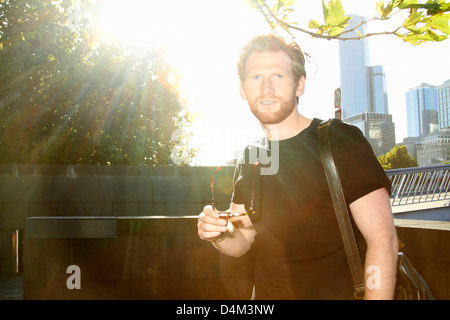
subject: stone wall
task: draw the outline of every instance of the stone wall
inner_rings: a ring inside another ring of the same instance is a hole
[[[250,299],[252,287],[252,271],[254,263],[254,253],[252,249],[239,259],[220,254],[210,243],[200,240],[196,235],[196,226],[197,218],[193,217],[35,217],[26,219],[24,242],[24,299],[130,299],[179,300]],[[450,222],[400,219],[395,221],[399,237],[404,245],[403,250],[427,283],[437,300],[450,300]],[[67,283],[72,274],[67,268],[74,265],[79,268],[79,288],[71,288]]]
[[[395,219],[399,239],[403,242],[404,246],[402,250],[407,256],[419,273],[426,281],[435,298],[439,300],[450,300],[450,221],[413,220],[411,219]]]
[[[0,165],[0,275],[9,275],[13,269],[12,250],[12,234],[15,230],[22,229],[26,218],[38,216],[110,216],[114,217],[135,216],[181,216],[198,215],[204,206],[210,203],[210,180],[214,167],[177,167],[173,166],[159,167],[127,166],[74,166],[18,165]],[[231,192],[231,179],[234,167],[225,167],[216,177],[215,198],[219,209],[228,207]]]
[[[196,234],[196,216],[206,204],[210,204],[210,179],[214,168],[202,167],[121,167],[69,166],[30,166],[0,165],[0,273],[11,274],[13,265],[12,232],[24,228],[23,255],[24,299],[247,299],[251,292],[253,251],[238,259],[222,255],[208,243],[200,240]],[[404,251],[427,282],[437,299],[450,299],[450,222],[400,219],[395,220],[400,239],[405,245]],[[217,207],[226,207],[229,201],[233,168],[227,167],[215,179]],[[66,268],[71,265],[80,266],[82,289],[69,290],[66,282],[69,276]]]
[[[252,292],[253,250],[238,258],[229,257],[219,253],[210,243],[200,240],[196,234],[197,217],[35,217],[26,219],[24,239],[24,299],[103,299],[204,300],[250,299]],[[77,266],[79,278],[75,279],[75,272],[68,270],[68,266]]]

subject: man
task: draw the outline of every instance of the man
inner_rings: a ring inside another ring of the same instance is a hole
[[[278,171],[268,175],[261,175],[256,188],[260,188],[260,206],[255,214],[235,216],[227,220],[220,216],[218,211],[210,206],[205,207],[198,220],[198,234],[202,239],[212,242],[222,253],[237,257],[243,255],[252,245],[256,245],[255,278],[255,299],[353,299],[352,282],[327,183],[318,153],[317,125],[322,121],[301,116],[297,108],[298,98],[304,93],[306,77],[303,52],[295,43],[288,44],[282,39],[273,35],[255,37],[243,50],[238,66],[241,83],[240,93],[267,134],[259,145],[248,147],[236,171],[232,202],[228,211],[233,215],[249,209],[252,190],[252,165],[245,155],[270,150],[277,145],[278,155],[271,155],[278,163]],[[365,299],[392,299],[394,290],[398,244],[389,201],[390,183],[367,142],[357,128],[337,121],[329,130],[333,153],[358,237],[362,235],[367,248],[362,255],[365,265],[367,283],[365,293]]]

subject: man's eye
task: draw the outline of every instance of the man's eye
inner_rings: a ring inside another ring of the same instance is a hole
[[[283,75],[280,75],[278,74],[274,76],[276,78],[274,79],[280,80],[278,79],[283,79],[284,78]]]
[[[261,76],[259,75],[255,75],[257,76],[253,76],[251,79],[255,81],[257,81],[261,79]]]

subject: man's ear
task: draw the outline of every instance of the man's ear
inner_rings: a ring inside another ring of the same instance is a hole
[[[296,89],[296,96],[299,97],[304,94],[305,88],[306,80],[305,76],[301,75]]]
[[[242,99],[246,101],[247,101],[247,97],[245,92],[244,85],[242,82],[240,82],[239,89],[240,94]]]

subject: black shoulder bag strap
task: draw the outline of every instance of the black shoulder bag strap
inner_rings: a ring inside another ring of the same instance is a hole
[[[364,275],[364,271],[356,241],[351,222],[338,172],[331,152],[330,143],[328,137],[328,130],[329,126],[332,122],[332,118],[319,124],[319,153],[329,186],[332,199],[341,235],[346,253],[352,276],[355,294],[355,298],[362,299],[364,295],[365,280]]]

